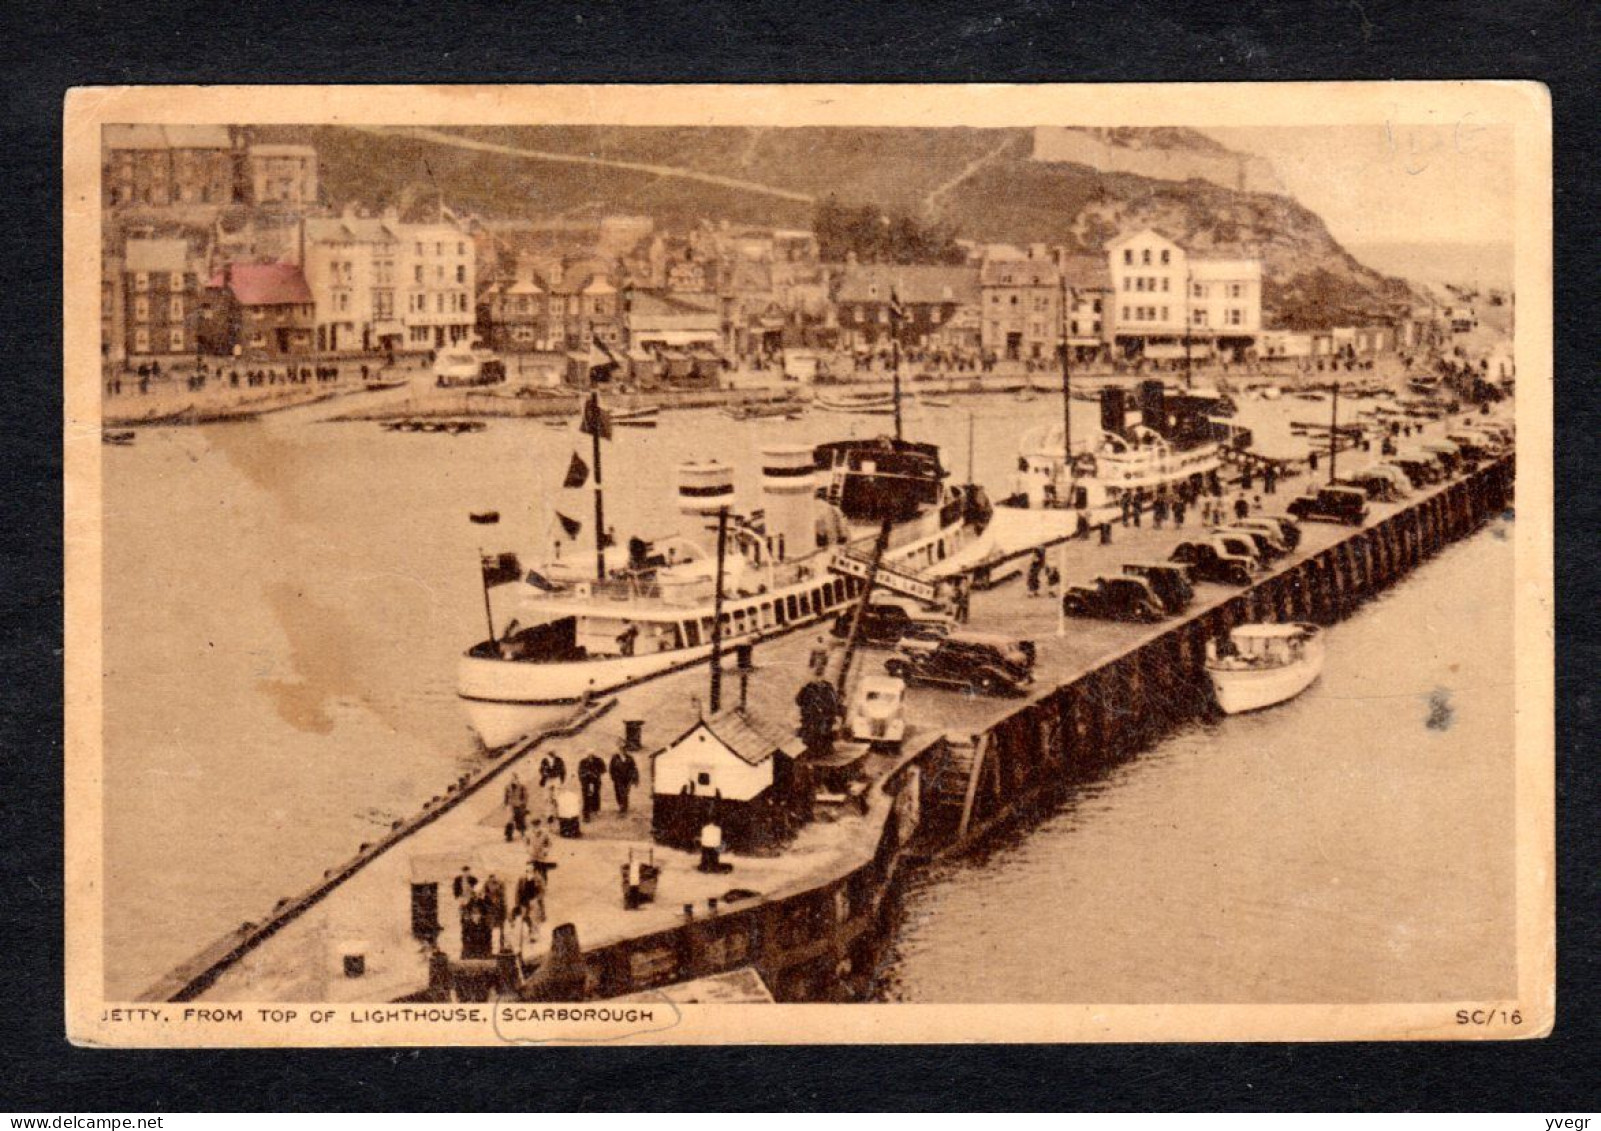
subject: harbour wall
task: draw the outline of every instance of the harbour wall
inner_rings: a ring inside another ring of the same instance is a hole
[[[586,997],[603,998],[645,991],[754,965],[779,1001],[814,1002],[866,996],[871,992],[882,947],[893,925],[901,884],[909,867],[934,857],[962,852],[1006,825],[1044,815],[1067,790],[1149,746],[1173,728],[1213,710],[1204,667],[1207,641],[1223,638],[1237,625],[1260,620],[1336,623],[1363,602],[1401,580],[1448,544],[1469,536],[1512,502],[1516,459],[1509,455],[1473,471],[1410,505],[1199,612],[1155,627],[1148,636],[1007,711],[978,734],[929,736],[914,746],[882,777],[867,808],[878,829],[876,846],[859,865],[792,892],[778,892],[747,908],[727,906],[715,916],[689,919],[676,928],[621,941],[583,953]],[[434,983],[417,1000],[441,999],[452,993],[448,963],[441,963]]]
[[[758,969],[777,1000],[799,1002],[849,999],[870,995],[906,872],[921,861],[964,851],[1005,826],[1043,815],[1072,787],[1129,758],[1177,726],[1213,710],[1204,667],[1206,646],[1240,624],[1262,620],[1337,623],[1361,603],[1402,579],[1448,544],[1468,536],[1511,503],[1516,459],[1508,454],[1204,609],[1153,627],[1137,641],[1015,704],[996,701],[997,716],[976,733],[924,733],[908,742],[869,795],[859,861],[782,890],[656,931],[581,952],[583,998],[602,998],[639,993],[748,966]],[[149,988],[142,1001],[184,1001],[200,997],[222,972],[330,894],[357,871],[473,795],[547,739],[579,732],[611,703],[509,751],[456,783],[300,894],[282,899],[260,923],[245,923]],[[496,992],[494,971],[463,971],[447,961],[435,963],[428,982],[402,1000],[442,1000],[462,991]]]

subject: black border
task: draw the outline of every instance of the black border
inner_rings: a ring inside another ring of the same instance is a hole
[[[1595,656],[1593,626],[1580,614],[1595,607],[1595,506],[1583,474],[1595,465],[1597,189],[1594,8],[1561,0],[1460,3],[1353,0],[1111,5],[818,2],[801,8],[778,0],[640,5],[333,5],[281,0],[270,5],[71,3],[31,12],[10,4],[0,45],[7,78],[5,140],[12,280],[0,309],[6,454],[3,484],[7,666],[0,693],[5,738],[0,823],[5,833],[5,1067],[0,1072],[0,1107],[36,1111],[320,1109],[1092,1109],[1595,1110],[1596,944],[1601,891],[1592,748],[1596,703],[1585,676]],[[1552,88],[1556,147],[1558,638],[1559,1020],[1548,1041],[1488,1044],[541,1050],[424,1050],[151,1053],[74,1049],[63,1040],[61,953],[61,535],[61,102],[69,86],[126,83],[728,81],[1258,81],[1340,79],[1535,78]]]

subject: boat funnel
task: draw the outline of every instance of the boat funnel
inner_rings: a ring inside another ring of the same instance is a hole
[[[1165,396],[1165,388],[1162,380],[1145,380],[1139,384],[1139,403],[1142,424],[1160,435],[1168,435]]]
[[[683,537],[708,550],[715,549],[716,512],[723,508],[734,509],[734,484],[732,467],[717,460],[701,462],[692,461],[678,465],[678,500],[679,532]]]
[[[1100,403],[1101,409],[1101,431],[1120,436],[1124,433],[1126,425],[1126,409],[1125,390],[1117,387],[1110,387],[1102,390]]]
[[[771,445],[762,448],[762,490],[766,535],[775,560],[782,561],[791,557],[803,556],[815,549],[815,461],[812,447],[800,445]]]

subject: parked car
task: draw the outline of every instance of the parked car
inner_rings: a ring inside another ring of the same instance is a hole
[[[1068,615],[1103,618],[1140,623],[1151,623],[1161,620],[1166,614],[1163,603],[1146,580],[1133,576],[1104,577],[1095,577],[1089,584],[1070,586],[1062,596],[1062,609]]]
[[[1466,430],[1448,432],[1447,440],[1459,448],[1465,461],[1478,462],[1492,457],[1497,453],[1495,444],[1488,436]]]
[[[1220,552],[1245,557],[1250,560],[1253,570],[1264,569],[1268,563],[1267,558],[1257,540],[1244,532],[1219,528],[1210,534],[1210,539]]]
[[[1168,614],[1177,614],[1187,608],[1194,596],[1194,588],[1190,581],[1190,571],[1187,566],[1169,562],[1132,562],[1123,564],[1123,571],[1126,575],[1144,578]]]
[[[955,620],[949,615],[924,609],[909,599],[875,595],[862,613],[858,643],[870,646],[893,647],[907,637],[933,638],[947,634],[955,627]],[[835,617],[831,631],[834,636],[842,639],[848,636],[855,608],[842,609]]]
[[[1312,490],[1291,502],[1288,509],[1291,514],[1301,521],[1322,521],[1343,523],[1356,526],[1361,526],[1368,516],[1366,492],[1348,487],[1326,486]]]
[[[856,688],[848,718],[848,730],[856,741],[895,743],[902,741],[905,733],[905,713],[904,700],[906,685],[902,679],[889,676],[865,675]]]
[[[1276,529],[1279,540],[1292,552],[1299,547],[1302,537],[1302,533],[1297,522],[1288,517],[1272,515],[1256,515],[1234,525],[1250,525],[1263,524]]]
[[[1401,476],[1400,482],[1382,465],[1377,465],[1332,481],[1332,485],[1349,487],[1363,491],[1370,500],[1393,502],[1398,500],[1406,494],[1404,485],[1405,477]]]
[[[1425,441],[1420,447],[1423,451],[1433,456],[1442,467],[1447,478],[1457,473],[1462,463],[1462,452],[1456,445],[1448,440]]]
[[[1253,524],[1249,518],[1213,530],[1214,535],[1222,537],[1243,537],[1247,539],[1258,561],[1264,564],[1269,564],[1289,554],[1288,548],[1282,541],[1277,531],[1271,526]]]
[[[1443,474],[1438,462],[1426,453],[1404,450],[1390,460],[1407,476],[1413,488],[1421,488],[1438,482]]]
[[[1170,554],[1170,561],[1188,566],[1192,579],[1198,581],[1242,585],[1250,584],[1256,565],[1252,556],[1231,553],[1208,539],[1181,543]]]
[[[1020,646],[1023,642],[1003,640],[1001,645],[982,634],[955,633],[933,640],[909,638],[902,641],[897,654],[885,663],[886,674],[899,680],[949,687],[989,695],[1020,694],[1032,680],[1031,666],[1020,663],[1027,653]]]

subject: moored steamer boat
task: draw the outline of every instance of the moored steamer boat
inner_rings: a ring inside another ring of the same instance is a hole
[[[1148,496],[1187,482],[1198,484],[1222,468],[1224,444],[1248,445],[1249,431],[1210,418],[1208,414],[1228,411],[1222,396],[1169,395],[1159,381],[1146,381],[1139,388],[1141,421],[1130,425],[1124,389],[1108,388],[1100,393],[1101,429],[1096,444],[1069,452],[1062,423],[1043,424],[1025,432],[1019,446],[1018,470],[1007,505],[1034,508],[1062,508],[1080,511],[1091,526],[1118,518],[1125,497],[1141,492]]]
[[[604,577],[568,558],[526,572],[510,553],[486,563],[486,582],[493,578],[498,607],[489,610],[492,635],[471,646],[459,661],[458,690],[474,729],[487,748],[500,748],[570,712],[581,702],[710,659],[716,623],[719,512],[727,512],[722,569],[722,648],[782,634],[834,614],[860,593],[874,541],[887,512],[895,516],[877,583],[931,602],[942,576],[957,571],[952,559],[986,527],[991,510],[980,488],[947,484],[936,446],[886,438],[807,446],[779,445],[763,449],[761,515],[736,513],[732,468],[716,460],[680,465],[677,492],[678,531],[670,536],[606,549]]]

